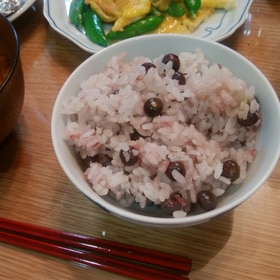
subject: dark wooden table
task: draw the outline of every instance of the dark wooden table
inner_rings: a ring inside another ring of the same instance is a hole
[[[209,223],[188,228],[172,229],[159,229],[140,226],[123,221],[109,215],[94,205],[71,184],[62,171],[55,157],[50,136],[50,122],[53,105],[58,92],[66,79],[75,68],[90,55],[53,30],[43,16],[43,0],[37,0],[34,6],[17,19],[14,23],[21,41],[21,56],[25,77],[26,96],[22,113],[17,126],[7,141],[0,145],[0,216],[7,218],[57,229],[70,231],[166,251],[189,256],[193,261],[191,280],[263,279],[268,280],[279,279],[280,269],[280,218],[280,167],[279,162],[269,179],[255,195],[242,205],[233,211],[213,220]],[[268,78],[277,92],[280,92],[279,70],[280,66],[280,2],[273,0],[255,0],[251,7],[249,16],[244,25],[229,38],[222,43],[236,50],[253,62]],[[77,279],[125,279],[127,278],[90,268],[82,267],[37,253],[0,243],[0,279],[72,280]]]

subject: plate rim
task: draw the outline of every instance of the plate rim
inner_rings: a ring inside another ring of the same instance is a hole
[[[67,14],[67,7],[71,0],[44,0],[43,13],[52,28],[57,32],[71,41],[79,47],[87,52],[93,54],[105,48],[100,46],[99,46],[89,41],[79,30],[74,31],[70,30],[76,27],[65,29],[62,23],[56,20],[51,11],[50,3],[55,4],[64,2],[64,6]],[[201,28],[208,33],[203,36],[199,36],[196,31],[191,34],[186,34],[186,36],[191,36],[198,37],[218,42],[223,40],[231,36],[245,21],[249,12],[253,0],[236,0],[238,5],[243,5],[240,12],[237,5],[236,9],[239,13],[236,14],[240,16],[230,25],[225,30],[220,28],[227,19],[227,15],[229,15],[231,11],[225,11],[222,13],[222,17],[217,26],[207,26],[205,27],[202,22]],[[222,32],[214,36],[213,35],[219,28]],[[207,23],[207,19],[205,22]]]
[[[7,17],[8,20],[12,22],[18,18],[20,16],[35,3],[36,0],[26,0],[22,7],[14,13]]]
[[[251,6],[253,2],[253,0],[247,0],[247,2],[244,7],[241,14],[240,15],[239,20],[228,29],[227,32],[225,32],[221,35],[217,37],[215,41],[219,42],[220,41],[225,39],[231,36],[238,28],[242,26],[242,25],[245,21],[249,11],[249,9]],[[205,29],[209,29],[209,35],[204,36],[203,38],[207,38],[213,31],[210,31],[211,28],[207,28]],[[223,21],[225,17],[227,12],[225,12],[223,17],[221,21],[220,20],[220,25],[222,24],[221,22]],[[215,27],[218,28],[220,27]]]

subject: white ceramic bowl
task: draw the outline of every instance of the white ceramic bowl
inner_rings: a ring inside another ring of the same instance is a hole
[[[129,221],[146,225],[162,227],[169,227],[188,226],[206,222],[219,215],[233,209],[244,202],[259,189],[272,172],[278,160],[280,152],[280,130],[278,129],[280,121],[280,109],[278,97],[266,77],[248,60],[234,51],[218,43],[182,35],[148,35],[123,41],[107,48],[92,56],[84,62],[70,75],[58,95],[53,110],[51,129],[53,145],[59,162],[65,173],[76,187],[97,205],[116,216]],[[262,124],[257,136],[257,147],[258,153],[254,163],[250,167],[245,181],[240,185],[227,191],[215,209],[201,214],[179,218],[167,218],[159,217],[156,209],[152,208],[141,212],[138,208],[122,208],[107,197],[100,197],[91,189],[84,176],[75,154],[63,139],[63,132],[65,124],[65,120],[60,112],[62,102],[68,99],[70,95],[77,94],[81,82],[92,74],[102,71],[109,58],[122,52],[126,52],[129,58],[142,55],[154,58],[166,53],[178,53],[182,51],[194,51],[199,48],[211,62],[217,62],[231,70],[234,76],[242,78],[249,85],[253,85],[256,89],[256,96],[260,103],[262,118]]]

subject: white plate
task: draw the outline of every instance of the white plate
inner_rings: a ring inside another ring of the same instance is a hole
[[[237,6],[234,10],[231,11],[217,10],[213,16],[212,16],[203,23],[200,26],[192,35],[193,36],[204,38],[214,41],[220,41],[230,36],[244,23],[253,0],[236,0]],[[71,0],[44,0],[44,7],[43,11],[45,16],[52,28],[73,42],[86,51],[92,53],[99,51],[104,48],[89,41],[86,36],[69,23],[68,13]]]
[[[7,17],[10,21],[13,21],[21,15],[29,8],[31,7],[36,0],[25,0],[25,2],[19,10],[18,10],[14,13]]]

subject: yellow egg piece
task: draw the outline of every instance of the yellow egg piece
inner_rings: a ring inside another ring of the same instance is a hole
[[[144,17],[150,12],[151,8],[151,4],[150,0],[129,0],[123,7],[119,17],[118,18],[115,22],[112,28],[113,31],[122,31],[124,27],[137,20],[143,17]]]

